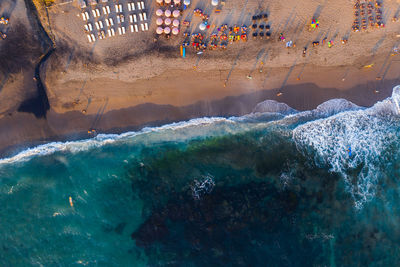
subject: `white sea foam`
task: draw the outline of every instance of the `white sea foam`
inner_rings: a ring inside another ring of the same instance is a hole
[[[267,100],[257,104],[253,111],[253,113],[267,113],[265,112],[272,113],[279,113],[285,115],[296,113],[298,112],[298,111],[294,109],[287,105],[288,104],[278,102],[273,100]]]
[[[26,161],[37,156],[44,156],[53,154],[56,152],[68,152],[75,153],[88,150],[92,148],[100,147],[107,144],[111,144],[120,141],[126,140],[134,137],[140,135],[170,130],[173,131],[191,127],[208,125],[219,122],[223,122],[234,123],[234,118],[228,119],[220,117],[212,117],[210,118],[198,118],[183,122],[173,123],[158,127],[148,127],[144,128],[140,131],[134,132],[128,132],[120,134],[99,134],[92,138],[78,141],[56,142],[47,143],[33,148],[29,148],[11,157],[0,159],[0,165]]]
[[[400,87],[394,88],[392,97],[376,104],[372,107],[364,110],[357,110],[342,112],[327,118],[311,121],[297,127],[293,132],[293,137],[299,150],[308,155],[308,156],[315,155],[315,162],[319,164],[331,166],[331,171],[339,173],[343,176],[349,191],[352,195],[355,201],[356,207],[361,207],[367,201],[374,197],[377,184],[382,173],[383,164],[386,162],[392,162],[385,150],[389,147],[399,150],[398,143],[400,139],[399,124],[399,113],[397,108],[400,98]],[[354,171],[357,170],[356,182],[354,184]]]

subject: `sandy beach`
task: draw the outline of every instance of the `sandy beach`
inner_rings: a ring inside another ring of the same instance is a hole
[[[175,36],[169,40],[155,35],[155,3],[148,3],[149,31],[112,37],[92,43],[88,42],[84,33],[80,9],[75,2],[58,1],[48,9],[48,17],[42,15],[44,10],[39,10],[39,20],[55,44],[55,49],[40,69],[40,74],[50,105],[45,117],[39,117],[29,112],[21,112],[19,108],[22,102],[35,96],[34,67],[48,48],[43,42],[28,6],[29,1],[18,0],[10,16],[10,29],[8,39],[0,40],[0,50],[12,39],[12,29],[18,25],[29,25],[27,39],[32,41],[31,49],[20,47],[22,54],[27,53],[31,64],[11,70],[2,69],[0,84],[0,155],[9,155],[33,145],[51,141],[85,138],[94,136],[87,131],[94,129],[98,133],[115,133],[204,116],[236,116],[251,113],[257,103],[270,99],[285,103],[298,110],[308,110],[331,98],[345,98],[361,106],[370,106],[390,95],[393,87],[399,83],[400,56],[393,52],[393,48],[398,46],[400,22],[392,22],[400,3],[388,0],[382,2],[386,27],[377,29],[373,28],[363,32],[353,32],[351,28],[354,17],[353,3],[345,0],[335,1],[288,1],[283,4],[277,1],[266,1],[260,4],[256,1],[227,0],[220,13],[216,14],[208,1],[192,1],[191,7],[183,12],[183,20],[191,20],[190,28],[182,27],[181,32],[197,32],[200,19],[193,16],[193,8],[201,8],[210,15],[210,32],[221,24],[252,25],[252,15],[268,12],[272,35],[269,40],[249,37],[249,41],[229,44],[226,50],[208,50],[199,55],[189,47],[185,58],[180,57],[179,48],[184,39],[183,35]],[[293,40],[297,47],[285,48],[285,43],[278,41],[279,33],[284,33],[286,40]],[[320,25],[318,29],[309,32],[309,20],[318,17]],[[333,42],[333,47],[321,44],[324,37]],[[318,39],[321,43],[318,47],[313,47],[312,43]],[[306,56],[302,56],[303,47],[307,47]],[[340,43],[342,39],[349,40],[344,44]]]

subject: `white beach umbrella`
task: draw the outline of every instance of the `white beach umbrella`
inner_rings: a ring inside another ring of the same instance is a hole
[[[164,33],[169,34],[171,31],[172,30],[168,27],[165,27],[164,29]]]
[[[202,22],[199,26],[199,29],[203,31],[206,29],[206,25],[203,23]]]
[[[217,6],[219,1],[217,0],[211,0],[211,5],[213,6]]]
[[[164,13],[166,17],[170,17],[171,15],[171,11],[167,9],[167,11],[166,9]]]
[[[165,0],[163,1],[167,4],[170,4],[171,2],[171,0]]]
[[[161,35],[164,31],[162,27],[157,27],[156,32],[156,33],[160,35],[160,33]]]
[[[181,0],[174,0],[174,4],[177,5],[181,3]]]
[[[174,18],[175,16],[175,18],[179,17],[180,13],[180,11],[178,10],[174,10],[172,14]]]
[[[172,24],[173,24],[174,27],[178,27],[180,23],[179,20],[175,19],[174,19]]]
[[[184,2],[184,5],[189,6],[190,4],[190,0],[184,0],[183,4]]]
[[[166,18],[164,22],[166,26],[167,25],[170,25],[171,23],[171,19],[170,18]]]
[[[156,11],[156,15],[158,16],[162,16],[164,13],[161,9],[157,9]]]
[[[161,5],[163,2],[163,0],[157,0],[157,3]]]
[[[172,34],[177,35],[179,33],[179,29],[177,28],[173,28],[172,30]]]
[[[156,23],[158,26],[162,25],[163,23],[163,19],[161,18],[157,18]]]

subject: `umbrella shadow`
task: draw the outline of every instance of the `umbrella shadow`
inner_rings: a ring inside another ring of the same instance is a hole
[[[286,85],[290,76],[294,69],[296,65],[297,59],[296,59],[288,71],[288,72],[280,88],[280,93]]]
[[[231,68],[228,74],[226,79],[225,80],[224,85],[226,85],[227,84],[232,73],[236,66],[241,54],[243,50],[242,48],[238,53],[233,63],[232,64]]]

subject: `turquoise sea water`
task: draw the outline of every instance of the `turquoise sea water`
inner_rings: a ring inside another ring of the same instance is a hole
[[[118,135],[99,135],[93,139],[62,143],[53,143],[30,149],[12,157],[0,160],[0,266],[293,266],[394,266],[400,264],[400,185],[399,178],[400,120],[399,114],[400,87],[396,87],[391,97],[370,108],[362,108],[341,99],[331,100],[310,111],[302,112],[274,107],[274,112],[254,113],[240,118],[204,118]],[[271,111],[272,101],[261,104],[266,111]]]

